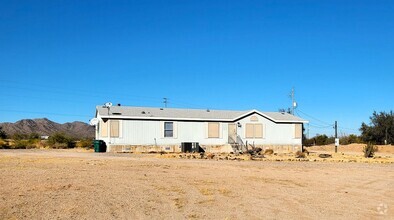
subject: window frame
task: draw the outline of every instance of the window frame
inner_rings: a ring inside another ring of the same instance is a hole
[[[167,121],[163,123],[164,127],[163,128],[163,134],[164,138],[173,138],[174,136],[174,122],[171,122]],[[167,124],[171,124],[171,126],[172,124],[171,129],[167,129],[166,126]],[[171,131],[171,136],[167,136],[167,132],[170,131]]]

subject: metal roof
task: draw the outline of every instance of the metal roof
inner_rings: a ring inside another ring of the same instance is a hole
[[[108,109],[104,106],[97,106],[97,114],[104,118],[114,118],[137,119],[165,119],[167,120],[172,119],[176,120],[219,121],[235,121],[240,118],[242,118],[250,114],[255,113],[259,114],[275,122],[295,122],[304,123],[308,121],[292,115],[287,113],[275,112],[261,112],[257,110],[235,111],[226,110],[198,109],[190,109],[168,108],[139,107],[123,106],[113,106]]]

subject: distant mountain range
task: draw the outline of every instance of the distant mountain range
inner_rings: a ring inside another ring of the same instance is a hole
[[[18,121],[14,123],[0,123],[0,127],[2,127],[2,130],[6,132],[6,134],[10,136],[16,133],[27,134],[33,133],[37,133],[44,136],[49,136],[55,133],[60,132],[65,134],[74,138],[94,138],[95,134],[95,128],[86,123],[77,121],[69,123],[60,124],[52,121],[46,118],[40,119],[25,119]]]

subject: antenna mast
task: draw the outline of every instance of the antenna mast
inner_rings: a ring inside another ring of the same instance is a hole
[[[168,98],[163,98],[164,101],[163,101],[165,108],[167,108],[168,100]]]
[[[292,101],[291,114],[294,115],[294,111],[297,106],[297,104],[295,100],[295,93],[294,86],[291,91],[290,96]]]

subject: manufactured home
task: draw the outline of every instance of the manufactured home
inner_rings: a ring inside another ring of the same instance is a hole
[[[273,149],[277,152],[297,151],[302,149],[302,142],[303,124],[308,122],[303,119],[283,112],[263,112],[256,110],[238,111],[220,110],[163,108],[116,106],[96,106],[96,139],[105,141],[107,148],[107,152],[158,152],[162,151],[171,152],[194,151],[217,152],[226,152],[243,151],[255,147],[259,147],[263,149]]]

